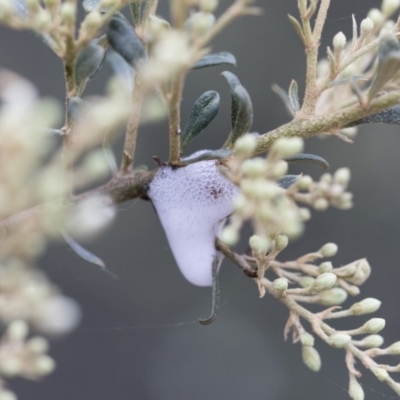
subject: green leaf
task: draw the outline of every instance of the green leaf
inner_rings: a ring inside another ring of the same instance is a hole
[[[78,256],[84,260],[101,268],[105,272],[107,273],[115,279],[119,278],[109,270],[107,268],[103,260],[86,249],[76,242],[70,235],[65,232],[61,232],[63,237],[66,242],[70,247]]]
[[[371,100],[383,87],[387,82],[391,80],[398,71],[400,67],[400,45],[398,39],[392,34],[385,34],[380,39],[378,50],[378,63],[376,72],[368,93],[368,99]]]
[[[194,70],[208,67],[212,66],[216,66],[226,64],[236,66],[236,59],[234,55],[228,52],[218,52],[220,53],[215,53],[209,54],[203,57],[196,62],[192,68]]]
[[[286,175],[281,178],[277,182],[279,186],[285,189],[289,188],[292,185],[299,179],[299,175]]]
[[[205,129],[218,113],[220,101],[220,97],[218,93],[214,91],[207,91],[200,96],[193,105],[188,121],[181,135],[181,151],[183,151],[192,140]]]
[[[217,150],[203,150],[195,152],[195,153],[188,157],[183,158],[180,163],[179,166],[181,167],[201,161],[214,160],[220,160],[225,159],[232,155],[233,154],[231,150],[227,149],[219,149]]]
[[[285,161],[290,162],[300,162],[314,164],[321,166],[323,169],[327,170],[330,168],[329,164],[324,158],[317,155],[301,153],[291,157],[285,158]]]
[[[291,105],[294,111],[297,112],[300,110],[300,103],[298,93],[298,85],[296,81],[294,80],[292,80],[289,88],[288,95]]]
[[[231,120],[232,130],[228,138],[227,143],[230,145],[234,143],[241,136],[246,133],[248,133],[252,125],[253,119],[253,109],[250,97],[247,91],[241,84],[238,78],[233,73],[226,71],[222,73],[227,82],[231,92]]]
[[[396,125],[400,125],[400,104],[395,106],[387,109],[355,121],[347,125],[346,127],[350,127],[359,125],[363,124],[374,123],[382,123]]]
[[[76,86],[82,90],[88,80],[92,78],[97,72],[100,68],[104,59],[105,55],[105,51],[103,47],[100,46],[93,40],[77,54],[75,61],[75,65],[74,72],[75,82]]]
[[[109,22],[107,28],[107,38],[110,46],[126,60],[130,64],[134,67],[136,67],[139,61],[145,58],[146,54],[141,41],[130,25],[121,19],[113,17]]]

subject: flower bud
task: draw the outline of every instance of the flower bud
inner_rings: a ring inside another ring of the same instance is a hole
[[[254,253],[259,254],[265,255],[266,254],[268,250],[270,245],[270,241],[267,237],[258,235],[252,235],[249,240],[249,244]]]
[[[60,15],[62,20],[68,24],[72,23],[75,21],[76,13],[76,7],[73,3],[69,2],[63,2],[60,9]]]
[[[25,339],[28,334],[29,328],[26,322],[22,320],[18,320],[11,322],[7,330],[7,334],[10,340],[13,341],[20,341]]]
[[[377,348],[381,346],[384,342],[384,338],[380,335],[376,334],[372,334],[367,336],[361,340],[357,343],[357,347],[370,348]],[[400,353],[400,345],[399,347],[399,355]]]
[[[348,184],[350,179],[350,170],[347,168],[339,168],[335,173],[333,177],[335,183],[336,183],[342,186],[347,187]]]
[[[364,393],[363,389],[359,383],[355,378],[351,379],[350,378],[349,391],[349,395],[352,400],[364,400]]]
[[[12,356],[7,356],[1,361],[0,366],[0,373],[5,376],[8,377],[14,377],[18,375],[22,372],[23,366],[20,359],[18,357]]]
[[[314,346],[315,339],[314,338],[310,333],[306,332],[305,332],[301,334],[300,337],[301,344],[304,346]]]
[[[354,139],[357,135],[358,131],[357,127],[347,127],[349,128],[345,128],[341,129],[341,133],[345,136],[350,139]],[[356,74],[356,69],[352,64],[345,68],[342,74],[348,77],[350,77]]]
[[[302,277],[299,282],[300,286],[304,287],[302,288],[307,288],[312,286],[315,280],[314,278],[307,276],[303,277]]]
[[[27,341],[27,347],[29,351],[33,353],[38,354],[44,353],[48,351],[49,345],[48,340],[43,337],[38,336],[32,338]]]
[[[276,164],[272,169],[272,173],[274,177],[280,177],[286,174],[288,170],[288,164],[286,161],[282,160],[281,160],[276,163]]]
[[[271,152],[278,155],[281,158],[285,158],[290,157],[299,153],[303,150],[304,144],[303,139],[296,137],[292,138],[280,138],[272,145]]]
[[[365,299],[352,305],[350,309],[352,311],[353,315],[361,315],[365,314],[372,313],[378,310],[382,302],[377,299],[373,298],[367,298]]]
[[[241,194],[237,194],[233,200],[233,204],[235,211],[239,212],[239,213],[244,211],[246,210],[247,202],[246,197]]]
[[[337,348],[343,348],[347,346],[351,341],[351,336],[347,334],[341,333],[334,333],[329,337],[327,341],[330,346]]]
[[[387,350],[388,354],[395,355],[400,355],[400,341],[398,341],[389,346]]]
[[[286,248],[289,242],[289,240],[287,236],[285,235],[279,235],[275,240],[275,248],[277,251],[281,251]]]
[[[35,17],[34,15],[33,26],[39,31],[46,31],[50,28],[52,20],[51,14],[49,10],[45,9],[40,9],[40,10],[36,12]]]
[[[363,329],[365,333],[377,333],[384,329],[386,321],[382,318],[372,318],[363,325]]]
[[[225,243],[227,245],[231,246],[235,245],[238,241],[239,239],[239,235],[237,231],[237,230],[230,226],[226,226],[223,230],[220,236],[221,241]]]
[[[266,173],[267,167],[266,163],[264,158],[259,157],[257,157],[250,160],[247,160],[242,164],[241,169],[242,174],[243,174],[250,177],[260,177],[264,175]]]
[[[302,346],[302,357],[303,361],[307,367],[311,370],[315,372],[319,371],[321,367],[321,359],[319,354],[315,348],[311,346]]]
[[[333,288],[319,293],[318,298],[318,302],[323,305],[328,306],[333,306],[342,304],[347,298],[347,293],[344,289],[340,288]]]
[[[285,278],[278,278],[274,280],[272,284],[274,289],[281,292],[287,290],[288,286],[288,280]]]
[[[248,157],[252,154],[256,147],[256,139],[253,135],[247,134],[242,136],[235,141],[234,148],[234,152],[237,157],[244,159]]]
[[[335,51],[342,51],[346,45],[346,36],[342,33],[344,32],[340,32],[336,34],[333,39],[333,46]]]
[[[103,22],[103,19],[99,11],[93,11],[89,13],[88,13],[86,17],[83,21],[81,25],[81,30],[86,34],[90,36],[91,35],[96,33],[97,31],[101,26]]]
[[[311,216],[311,213],[309,209],[304,207],[300,207],[302,208],[299,208],[299,213],[302,220],[302,221],[306,221],[310,220]]]
[[[17,398],[15,394],[11,391],[6,389],[0,389],[0,400],[17,400]]]
[[[55,361],[50,357],[46,355],[42,355],[38,357],[37,357],[35,361],[34,366],[33,368],[35,373],[40,376],[44,376],[49,374],[53,372],[56,366]]]
[[[0,0],[0,21],[3,22],[7,22],[7,21],[14,13],[14,4],[12,0]]]
[[[335,256],[338,250],[338,246],[334,243],[327,243],[318,251],[321,253],[322,257],[327,258]]]
[[[318,292],[323,290],[330,289],[334,286],[337,280],[337,278],[335,274],[329,272],[325,272],[317,277],[313,283],[312,288],[313,289]]]
[[[315,200],[313,204],[314,208],[318,211],[325,211],[329,206],[329,201],[324,198],[319,198]]]
[[[382,24],[385,18],[381,11],[380,10],[376,8],[373,8],[369,11],[368,16],[373,22],[375,26]]]
[[[367,17],[368,18],[363,19],[360,25],[360,28],[361,34],[367,34],[372,31],[374,27],[374,23],[371,18]]]
[[[319,265],[319,272],[321,273],[330,272],[333,268],[333,266],[331,262],[324,262]]]
[[[218,0],[200,0],[199,7],[201,11],[210,13],[214,12],[218,5]]]
[[[313,183],[313,178],[312,180],[311,176],[305,175],[306,176],[302,176],[297,182],[297,184],[301,191],[302,190],[308,190],[312,183]]]
[[[384,16],[388,17],[395,13],[400,6],[400,0],[384,0],[382,1],[381,10]]]
[[[388,373],[385,369],[381,368],[377,367],[379,368],[374,368],[372,371],[374,374],[378,379],[379,380],[383,382],[387,380],[389,378],[389,374]]]

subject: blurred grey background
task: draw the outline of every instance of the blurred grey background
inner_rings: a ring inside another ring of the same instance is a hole
[[[254,283],[229,262],[224,263],[221,274],[221,305],[218,320],[205,328],[196,321],[210,314],[211,290],[193,286],[184,280],[175,264],[159,222],[150,203],[139,200],[120,205],[117,221],[107,232],[87,247],[105,260],[108,267],[121,278],[117,281],[80,260],[65,244],[53,244],[39,264],[67,294],[77,299],[83,308],[84,320],[76,332],[52,345],[52,353],[58,364],[56,372],[41,382],[12,381],[12,386],[23,400],[160,400],[269,399],[273,400],[312,399],[338,400],[347,398],[348,377],[344,362],[344,351],[330,349],[319,341],[316,345],[322,356],[323,366],[318,374],[309,371],[302,363],[299,345],[283,342],[283,330],[288,313],[285,308],[268,295],[260,300]],[[346,165],[352,169],[351,189],[355,198],[355,208],[349,211],[330,210],[323,213],[314,212],[304,236],[295,242],[282,254],[282,258],[292,259],[332,240],[340,246],[333,263],[338,266],[366,256],[374,269],[357,300],[366,297],[376,297],[384,302],[378,315],[388,320],[384,335],[388,344],[400,339],[400,262],[399,258],[400,216],[398,204],[400,195],[399,172],[400,128],[377,125],[362,128],[353,145],[334,138],[307,140],[306,150],[323,156],[330,162],[332,170]],[[286,88],[294,77],[303,89],[305,63],[303,47],[286,18],[287,12],[297,16],[296,0],[258,0],[264,11],[264,16],[243,18],[227,28],[214,42],[213,49],[231,51],[237,56],[238,66],[234,71],[252,96],[255,116],[254,131],[265,132],[289,120],[281,103],[271,89],[272,82]],[[61,63],[33,34],[0,28],[0,67],[12,69],[36,83],[42,95],[54,96],[63,101],[64,91]],[[221,93],[222,109],[206,133],[192,144],[189,150],[220,147],[229,131],[229,94],[225,81],[220,77],[223,67],[191,72],[185,90],[182,115],[184,124],[193,103],[202,92],[212,89]],[[336,32],[342,31],[351,37],[351,13],[360,23],[371,7],[380,7],[380,0],[332,0],[321,49],[322,54]],[[167,131],[165,122],[141,127],[137,163],[154,166],[151,155],[167,158]],[[396,398],[392,392],[365,371],[362,381],[367,399]],[[90,83],[88,93],[100,93],[109,73],[105,69]],[[322,172],[316,167],[303,166],[291,169],[296,173],[302,171],[318,177]],[[344,321],[348,328],[359,326],[365,319]],[[160,5],[160,13],[167,17],[167,0]],[[219,12],[231,2],[221,1]]]

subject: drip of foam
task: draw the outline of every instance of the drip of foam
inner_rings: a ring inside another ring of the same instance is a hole
[[[187,280],[198,286],[212,286],[212,262],[216,256],[219,260],[219,267],[223,258],[222,254],[215,249],[215,239],[219,234],[227,218],[233,211],[232,200],[239,189],[219,173],[215,160],[201,161],[182,168],[173,169],[169,166],[161,167],[150,184],[148,195],[152,201],[157,212],[166,235],[171,249],[179,268]],[[194,153],[190,158],[199,156],[203,151]]]

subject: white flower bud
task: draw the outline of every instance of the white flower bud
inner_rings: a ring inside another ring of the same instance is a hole
[[[324,262],[319,265],[319,271],[320,273],[329,272],[333,269],[333,266],[331,262]]]
[[[49,344],[47,340],[43,337],[38,336],[32,338],[27,341],[27,347],[30,352],[37,354],[39,354],[47,352],[49,348]]]
[[[271,148],[271,152],[278,155],[281,158],[285,158],[293,156],[301,152],[304,147],[304,140],[298,137],[292,138],[280,138],[274,142]]]
[[[342,33],[344,32],[340,32],[336,34],[333,39],[333,46],[335,51],[342,51],[346,45],[346,36]]]
[[[25,339],[28,334],[29,330],[29,328],[26,322],[22,320],[17,320],[12,322],[11,323],[7,330],[7,334],[10,340],[13,341],[20,341]]]
[[[341,129],[341,134],[342,134],[348,138],[350,139],[354,139],[356,136],[358,132],[358,131],[357,127],[347,127],[349,128],[345,128]],[[343,73],[344,75],[349,77],[355,75],[356,73],[355,67],[352,64],[346,68]],[[350,70],[351,68],[351,72]]]
[[[309,209],[304,207],[300,207],[302,208],[299,208],[299,213],[302,221],[307,221],[311,219],[311,213]]]
[[[387,350],[388,352],[388,354],[395,355],[400,355],[400,341],[398,341],[389,346]]]
[[[357,347],[370,348],[377,348],[381,346],[384,342],[384,338],[380,335],[376,334],[372,334],[367,336],[361,340],[357,343]],[[399,347],[399,355],[400,353],[400,345]]]
[[[301,344],[304,346],[314,346],[315,339],[314,338],[310,333],[306,332],[305,332],[301,334],[300,337]]]
[[[246,210],[247,202],[246,197],[241,194],[237,194],[233,200],[233,204],[235,211],[239,212],[239,213],[244,211]]]
[[[305,175],[306,176],[302,176],[297,182],[297,184],[300,190],[308,190],[312,183],[313,183],[313,178],[312,180],[311,176]]]
[[[275,240],[275,248],[277,251],[281,251],[286,248],[289,242],[289,238],[285,235],[279,235]]]
[[[350,170],[347,168],[339,168],[335,173],[333,178],[335,183],[336,183],[342,186],[347,187],[348,184],[350,179]]]
[[[347,334],[341,333],[335,333],[330,336],[329,337],[327,341],[332,347],[339,348],[343,348],[347,346],[351,341],[351,336]]]
[[[376,312],[380,307],[381,303],[382,302],[377,299],[373,298],[367,298],[365,299],[352,305],[350,309],[352,311],[353,315],[361,315]]]
[[[265,255],[266,254],[268,250],[270,245],[270,241],[267,237],[258,235],[252,235],[249,240],[249,244],[254,253],[259,254]]]
[[[5,22],[14,14],[14,5],[12,0],[0,0],[0,21]]]
[[[374,374],[378,379],[379,380],[383,382],[387,380],[389,378],[389,374],[388,373],[385,369],[381,368],[377,367],[379,368],[374,368],[372,371]]]
[[[333,306],[342,304],[347,298],[347,293],[344,289],[340,288],[334,288],[321,292],[318,296],[318,302],[323,305],[328,306]]]
[[[382,2],[381,9],[382,13],[387,17],[391,16],[394,12],[395,13],[400,6],[400,0],[383,0]]]
[[[83,21],[81,25],[81,30],[86,33],[84,34],[91,35],[97,32],[97,31],[101,26],[103,22],[103,20],[102,16],[99,11],[93,11],[89,13],[88,13],[86,17]]]
[[[55,361],[49,356],[45,355],[41,355],[35,359],[33,369],[36,374],[40,376],[45,376],[53,372],[56,366]]]
[[[39,9],[35,14],[34,16],[33,25],[38,31],[48,31],[51,25],[52,19],[50,11],[46,9]]]
[[[254,158],[249,160],[246,160],[242,165],[240,169],[242,173],[243,174],[250,177],[259,177],[264,176],[267,170],[267,166],[265,161],[266,160],[260,157],[259,157]]]
[[[360,25],[360,28],[361,34],[367,34],[372,31],[374,27],[374,23],[372,19],[368,17],[364,19],[363,19]]]
[[[220,240],[227,245],[232,246],[236,244],[237,243],[239,239],[239,235],[237,231],[237,230],[230,226],[226,226],[222,231],[220,236]]]
[[[8,377],[14,377],[20,374],[23,368],[23,366],[21,361],[18,357],[12,356],[6,356],[0,363],[0,373],[5,376]]]
[[[383,22],[385,18],[380,10],[376,8],[373,8],[369,11],[368,16],[373,22],[375,26],[378,25],[379,25]]]
[[[63,2],[60,9],[60,14],[61,18],[64,22],[71,23],[75,20],[76,14],[76,7],[73,3],[69,2]]]
[[[334,286],[337,280],[337,278],[335,274],[329,272],[325,272],[317,277],[313,283],[312,288],[313,289],[318,292],[323,290],[330,289]]]
[[[4,389],[0,389],[0,400],[17,400],[17,398],[15,394],[12,391]]]
[[[314,278],[307,276],[303,277],[299,280],[300,287],[301,285],[303,288],[307,288],[312,286],[315,280]]]
[[[352,400],[364,400],[364,391],[359,382],[354,378],[350,380],[349,389],[349,395]]]
[[[363,325],[363,329],[365,333],[377,333],[384,329],[386,323],[384,319],[382,318],[372,318]]]
[[[286,174],[288,170],[288,164],[286,161],[282,160],[281,160],[276,163],[277,164],[273,167],[272,172],[273,176],[276,177],[280,177]]]
[[[252,154],[256,147],[256,139],[253,135],[247,134],[235,140],[234,148],[234,152],[237,157],[244,159],[248,157]]]
[[[285,278],[278,278],[274,280],[272,284],[274,289],[281,292],[287,290],[288,286],[288,280]]]
[[[302,346],[302,358],[305,365],[311,370],[315,372],[319,371],[321,367],[321,359],[319,354],[315,348],[311,346]]]
[[[329,201],[324,198],[317,198],[313,204],[314,208],[318,211],[325,211],[329,206]]]
[[[199,6],[200,10],[206,12],[210,13],[214,12],[218,5],[218,0],[200,0]]]
[[[191,15],[185,24],[187,30],[195,32],[198,35],[204,35],[214,25],[215,21],[215,17],[212,13],[204,12],[196,12]]]
[[[150,39],[154,39],[158,38],[165,32],[170,30],[171,28],[169,23],[165,20],[158,17],[154,15],[149,15],[146,26],[146,34],[151,37],[150,38]]]
[[[338,246],[334,243],[327,243],[318,251],[321,253],[322,257],[327,258],[335,256],[338,250]]]

